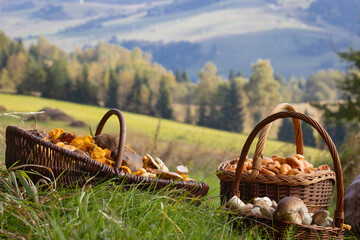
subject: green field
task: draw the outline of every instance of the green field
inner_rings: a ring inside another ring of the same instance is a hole
[[[176,122],[162,119],[159,126],[159,119],[152,117],[126,112],[124,112],[127,128],[127,135],[126,144],[129,145],[139,152],[142,156],[148,153],[154,156],[158,156],[171,168],[181,164],[189,165],[193,175],[200,179],[204,179],[211,184],[215,196],[218,192],[218,181],[215,175],[215,170],[220,163],[226,160],[237,158],[248,135],[223,131]],[[47,106],[53,108],[57,108],[78,120],[84,121],[94,132],[99,121],[108,109],[104,108],[35,97],[6,94],[0,94],[0,99],[1,105],[5,106],[8,112],[35,112]],[[295,145],[270,139],[266,143],[264,152],[264,156],[280,155],[285,156],[295,153]],[[85,135],[89,134],[89,128],[75,128],[68,126],[68,122],[52,121],[47,122],[37,122],[36,128],[38,128],[48,131],[57,127],[61,127],[66,130],[74,132],[78,135]],[[305,157],[315,165],[319,165],[325,163],[331,164],[331,157],[328,152],[313,148],[305,147],[304,152]],[[18,119],[10,117],[1,116],[0,121],[0,129],[10,124],[15,125],[27,129],[34,128],[34,121],[29,121],[22,122]],[[118,134],[119,130],[119,123],[115,115],[109,119],[104,128],[103,132]],[[256,144],[256,140],[255,140],[248,156],[252,157]],[[3,155],[4,145],[0,145],[0,156]]]
[[[160,125],[160,130],[158,134],[158,140],[173,141],[186,145],[200,144],[204,147],[230,152],[234,154],[233,158],[239,155],[247,136],[242,134],[223,131],[176,122],[162,119]],[[93,129],[95,129],[102,116],[106,113],[107,109],[99,107],[83,105],[35,97],[4,94],[0,94],[0,99],[1,105],[5,106],[8,112],[35,112],[47,106],[59,109],[78,120],[83,121]],[[154,138],[159,122],[158,118],[151,117],[127,112],[124,112],[127,127],[128,141],[134,141],[133,136],[135,137],[139,134],[144,135],[151,139]],[[286,153],[291,154],[294,149],[294,145],[272,140],[268,140],[265,149],[264,155],[269,156],[281,153]],[[116,134],[119,132],[119,124],[116,118],[113,116],[105,126],[104,131]],[[305,155],[308,159],[319,160],[319,156],[323,155],[323,152],[313,148],[305,147]],[[50,123],[50,127],[45,124],[41,125],[48,130],[52,129],[54,124]],[[2,127],[8,120],[2,117],[1,122]],[[255,145],[254,143],[251,151],[254,151]],[[70,129],[76,132],[76,129]]]

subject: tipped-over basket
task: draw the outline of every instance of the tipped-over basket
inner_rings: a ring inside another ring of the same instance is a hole
[[[186,197],[195,198],[204,196],[208,193],[209,185],[203,182],[179,181],[138,176],[122,172],[121,166],[124,153],[125,140],[126,136],[126,126],[124,117],[120,110],[116,109],[111,109],[104,115],[99,124],[96,131],[95,136],[100,135],[105,123],[112,115],[116,115],[119,121],[120,127],[118,153],[116,160],[115,167],[111,167],[90,158],[68,150],[14,126],[8,126],[6,130],[6,167],[9,169],[20,169],[29,170],[38,174],[30,174],[30,176],[35,182],[41,178],[56,180],[56,183],[62,185],[77,185],[81,186],[87,183],[94,183],[116,177],[120,180],[124,181],[128,184],[138,184],[142,187],[147,188],[149,187],[154,190],[158,190],[168,186],[171,189],[176,189],[185,190]]]
[[[243,184],[246,179],[241,173],[244,162],[250,147],[254,139],[261,129],[268,124],[280,118],[294,118],[303,120],[317,130],[321,137],[325,140],[332,158],[335,170],[336,178],[336,190],[337,194],[336,201],[336,208],[334,214],[334,219],[332,227],[311,226],[300,224],[296,224],[285,221],[276,221],[266,217],[261,216],[259,217],[249,215],[243,218],[243,221],[258,224],[262,224],[266,227],[269,226],[267,229],[270,236],[276,239],[282,239],[283,237],[288,231],[290,227],[295,231],[296,231],[294,237],[297,239],[325,239],[342,238],[343,234],[344,212],[344,195],[342,169],[341,170],[340,160],[335,146],[327,132],[313,119],[304,114],[296,112],[279,112],[269,116],[260,122],[253,130],[248,137],[243,147],[235,174],[235,178],[231,185],[230,197],[237,196],[241,199],[241,184]],[[323,189],[316,186],[312,191],[331,191],[328,189]],[[248,184],[248,188],[252,188],[253,184]],[[278,192],[279,195],[284,194],[283,192]],[[286,195],[293,192],[285,192]],[[310,196],[313,192],[308,192]]]
[[[242,201],[247,202],[257,197],[267,197],[277,202],[284,197],[291,196],[301,198],[311,213],[312,212],[328,208],[333,186],[335,182],[335,173],[330,170],[324,170],[309,174],[287,175],[278,175],[258,174],[261,169],[261,163],[263,159],[263,152],[272,121],[267,124],[258,125],[261,131],[254,155],[252,169],[252,173],[243,173],[239,175],[241,182],[238,187]],[[221,201],[225,202],[231,198],[231,188],[236,178],[235,172],[226,170],[229,165],[236,160],[228,160],[219,165],[217,171],[217,175],[220,180],[220,193]],[[295,135],[296,149],[297,154],[303,155],[303,141],[300,120],[297,118],[293,118],[293,123]],[[271,114],[277,113],[285,110],[295,112],[295,110],[290,104],[284,103],[275,107]],[[240,160],[238,164],[238,168],[242,169],[244,162]],[[316,124],[314,128],[318,130],[320,125]]]

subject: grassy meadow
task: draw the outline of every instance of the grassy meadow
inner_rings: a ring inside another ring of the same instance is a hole
[[[237,157],[246,138],[244,134],[233,133],[195,126],[131,113],[124,112],[127,126],[127,143],[142,155],[149,153],[154,156],[159,156],[172,170],[177,165],[184,164],[190,167],[190,176],[198,180],[207,182],[210,186],[209,194],[203,200],[200,206],[196,206],[165,190],[160,192],[150,194],[145,191],[139,191],[135,187],[123,191],[124,184],[115,179],[96,186],[87,185],[81,188],[69,189],[52,186],[45,188],[40,188],[28,180],[24,172],[6,172],[4,165],[5,142],[0,142],[0,161],[2,166],[0,174],[0,236],[4,238],[21,239],[236,239],[249,238],[262,239],[271,237],[257,229],[244,227],[239,231],[233,229],[233,223],[239,221],[239,218],[231,218],[219,205],[219,182],[215,174],[216,167],[223,161]],[[84,121],[94,132],[98,122],[108,109],[34,97],[5,94],[0,94],[0,104],[6,108],[6,112],[35,112],[45,107],[57,108],[78,120]],[[34,122],[0,115],[0,130],[3,135],[6,125],[16,125],[25,129],[37,128],[47,131],[59,126],[78,135],[89,135],[89,128],[74,128],[62,121]],[[264,156],[292,154],[295,150],[294,145],[269,139],[266,145]],[[324,162],[329,163],[330,156],[327,152],[312,148],[305,148],[305,156],[316,165]],[[104,132],[117,134],[119,129],[117,118],[111,117],[105,126]]]

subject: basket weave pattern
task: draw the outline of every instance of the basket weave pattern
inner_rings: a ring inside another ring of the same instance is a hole
[[[104,116],[100,122],[95,135],[99,135],[105,123],[110,116],[115,115],[119,118],[120,126],[120,137],[118,154],[114,168],[94,160],[87,156],[83,156],[77,153],[67,150],[39,137],[33,135],[21,129],[14,126],[8,126],[6,130],[6,167],[11,170],[12,167],[19,166],[24,170],[31,171],[39,174],[28,174],[34,182],[38,181],[41,177],[52,181],[56,180],[57,184],[69,186],[75,184],[82,186],[86,183],[95,183],[117,177],[118,181],[123,181],[127,184],[138,184],[139,187],[147,189],[158,190],[168,186],[171,189],[178,189],[186,191],[186,196],[192,198],[204,196],[208,193],[209,185],[203,182],[177,181],[156,178],[142,177],[125,173],[118,169],[121,165],[124,148],[125,138],[125,121],[121,112],[116,109],[110,109]]]
[[[248,222],[255,222],[262,224],[266,224],[270,233],[277,239],[282,239],[283,235],[288,227],[292,226],[296,228],[296,239],[325,239],[342,238],[344,230],[343,228],[344,218],[344,195],[342,171],[339,157],[335,146],[329,135],[327,133],[316,121],[304,114],[290,111],[291,112],[278,112],[267,117],[258,124],[249,135],[244,145],[239,159],[239,163],[236,170],[234,181],[221,184],[226,187],[231,186],[230,194],[222,196],[223,199],[228,199],[227,196],[231,197],[236,196],[240,197],[242,200],[241,191],[246,191],[241,184],[243,178],[241,172],[242,168],[251,145],[256,136],[264,126],[280,118],[297,118],[304,121],[317,130],[321,137],[325,140],[332,158],[335,171],[337,199],[336,200],[336,207],[334,215],[333,227],[316,227],[299,224],[295,224],[284,221],[273,221],[269,218],[252,216],[246,216],[245,221]],[[322,192],[327,194],[331,194],[327,184],[318,185],[323,182],[321,180],[320,182],[313,184],[302,186],[300,188],[308,187],[313,185],[317,186],[311,191],[318,192]],[[307,192],[310,190],[303,190],[306,196],[302,198],[304,202],[311,200],[311,192]],[[245,182],[245,187],[249,189],[258,183],[250,183]],[[292,188],[294,186],[281,185],[277,186],[288,188]],[[227,194],[228,188],[225,192],[225,188],[221,190],[221,194]],[[285,190],[278,194],[287,194],[281,197],[289,196]],[[317,201],[323,199],[313,195],[315,200]],[[259,191],[264,189],[258,186]],[[295,191],[302,191],[293,189]],[[288,190],[292,193],[294,191]]]
[[[280,175],[258,174],[261,167],[261,162],[263,158],[263,152],[267,138],[272,122],[262,126],[258,142],[256,146],[254,157],[253,168],[251,173],[242,173],[240,176],[240,183],[239,188],[241,201],[242,200],[247,202],[257,197],[262,197],[266,196],[277,202],[283,197],[292,196],[301,198],[308,208],[310,212],[314,212],[318,210],[327,209],[329,205],[333,186],[335,183],[335,173],[330,170],[325,170],[310,174],[286,175]],[[224,202],[230,199],[230,191],[232,184],[235,180],[236,173],[224,170],[236,160],[229,160],[219,164],[217,171],[217,175],[220,180],[221,201]],[[293,122],[295,137],[296,153],[303,155],[303,141],[300,120],[297,118],[293,118]],[[295,109],[289,104],[284,104],[279,104],[272,112],[272,114],[286,110],[295,113]],[[240,162],[238,165],[244,164]]]

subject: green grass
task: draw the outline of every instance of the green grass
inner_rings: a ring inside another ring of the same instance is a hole
[[[167,190],[151,193],[137,190],[136,186],[127,190],[123,189],[123,183],[112,180],[97,186],[86,186],[81,188],[69,189],[58,188],[51,191],[36,188],[23,172],[12,173],[2,172],[0,176],[0,201],[2,201],[0,219],[1,223],[0,234],[1,238],[22,239],[229,239],[250,238],[254,237],[254,231],[245,229],[241,232],[233,229],[232,223],[240,219],[230,220],[227,213],[207,203],[206,197],[198,207]],[[24,188],[19,186],[21,180]]]

